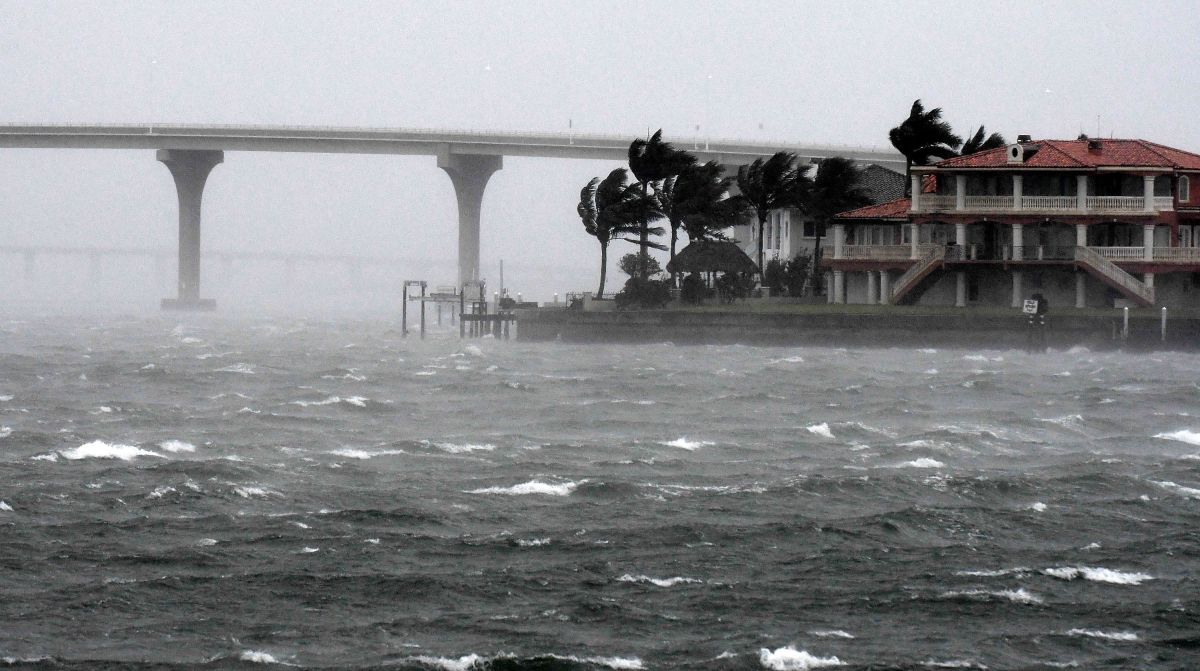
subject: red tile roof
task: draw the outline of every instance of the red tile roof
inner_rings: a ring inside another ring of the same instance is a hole
[[[906,219],[910,208],[910,199],[904,198],[880,204],[868,206],[841,213],[835,216],[836,219]]]
[[[949,158],[933,165],[939,169],[984,168],[1002,168],[1011,169],[1018,165],[1027,168],[1042,168],[1091,169],[1102,167],[1153,167],[1184,170],[1200,170],[1200,155],[1143,140],[1111,139],[1081,140],[1043,140],[1025,143],[1025,147],[1037,147],[1037,152],[1022,164],[1009,164],[1007,158],[1007,148],[998,148],[965,156]],[[1089,149],[1089,143],[1099,143],[1099,149]]]

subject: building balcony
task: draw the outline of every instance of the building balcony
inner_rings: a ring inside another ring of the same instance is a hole
[[[1024,245],[1017,249],[1010,244],[987,249],[981,244],[953,245],[942,245],[923,243],[916,246],[916,257],[912,245],[843,245],[840,256],[835,256],[835,248],[823,246],[823,258],[827,260],[858,261],[898,261],[922,258],[935,248],[945,248],[943,260],[949,262],[981,261],[986,262],[1062,262],[1076,260],[1077,248],[1073,245]],[[1200,265],[1200,247],[1154,247],[1148,257],[1146,247],[1117,247],[1091,246],[1087,248],[1101,257],[1115,263],[1143,263],[1149,261],[1166,264],[1189,264]]]
[[[1081,207],[1080,199],[1074,196],[1022,196],[1018,199],[1013,196],[979,195],[966,195],[960,200],[956,195],[922,194],[915,201],[916,206],[912,211],[918,213],[942,213],[957,212],[975,214],[1001,213],[1058,214],[1128,214],[1149,213],[1173,210],[1173,198],[1169,196],[1152,198],[1148,209],[1145,197],[1121,196],[1086,196]]]

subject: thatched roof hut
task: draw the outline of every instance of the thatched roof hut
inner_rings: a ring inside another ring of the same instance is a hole
[[[667,270],[672,273],[709,272],[758,273],[759,269],[752,259],[741,250],[736,243],[728,241],[719,241],[702,240],[693,242],[676,254],[675,258],[667,264]]]

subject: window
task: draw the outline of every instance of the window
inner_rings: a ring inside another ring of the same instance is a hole
[[[803,225],[803,230],[802,235],[806,238],[813,238],[817,236],[818,232],[818,225],[812,221],[805,221]],[[824,226],[820,226],[820,233],[821,237],[827,237],[827,233]]]
[[[1178,179],[1178,201],[1182,203],[1190,200],[1189,188],[1190,186],[1188,176],[1180,176]]]

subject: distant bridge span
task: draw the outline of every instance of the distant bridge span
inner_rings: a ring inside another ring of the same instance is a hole
[[[630,136],[444,130],[202,125],[0,125],[0,148],[59,149],[152,149],[172,173],[179,197],[178,298],[163,300],[164,307],[191,309],[212,307],[212,302],[200,299],[200,209],[204,185],[210,171],[224,160],[224,151],[248,151],[415,155],[435,155],[438,166],[448,174],[456,192],[459,215],[458,263],[460,284],[478,278],[480,212],[484,190],[491,175],[502,167],[503,156],[620,160],[626,159]],[[904,167],[903,157],[893,152],[868,148],[704,139],[675,141],[704,161],[715,160],[727,166],[738,166],[782,150],[794,152],[803,159],[817,160],[837,155],[898,170]]]

